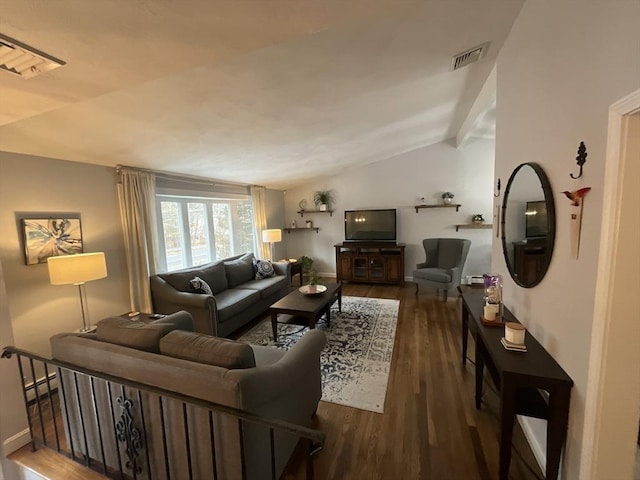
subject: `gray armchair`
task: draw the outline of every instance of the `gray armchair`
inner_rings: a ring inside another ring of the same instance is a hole
[[[413,279],[416,284],[416,295],[418,294],[420,284],[443,289],[443,300],[447,302],[447,297],[449,289],[454,288],[460,285],[463,267],[467,257],[471,243],[469,239],[445,238],[423,239],[423,244],[426,255],[426,261],[418,264],[413,272]]]

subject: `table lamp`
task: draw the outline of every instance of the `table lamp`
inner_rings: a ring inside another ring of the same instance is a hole
[[[72,284],[78,286],[82,313],[83,326],[81,332],[88,332],[92,330],[87,321],[88,317],[85,287],[86,282],[107,277],[107,271],[105,257],[103,252],[90,253],[49,257],[47,260],[50,283],[53,285],[65,285]]]
[[[274,243],[282,241],[282,233],[281,229],[267,229],[262,231],[262,239],[264,243],[270,243],[270,249],[271,259],[273,262],[274,256]]]

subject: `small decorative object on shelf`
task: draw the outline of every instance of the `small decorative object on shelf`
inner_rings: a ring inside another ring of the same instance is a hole
[[[314,202],[319,211],[326,211],[330,210],[331,205],[334,201],[333,192],[330,190],[320,190],[314,192],[313,197]]]
[[[291,228],[293,229],[297,228],[297,224],[295,219],[293,220],[292,220],[291,224]]]
[[[482,214],[474,214],[472,218],[472,223],[477,224],[483,224],[485,221]]]
[[[302,199],[298,204],[301,211],[303,211],[305,210],[307,206],[307,202],[306,199]]]
[[[454,198],[454,194],[451,192],[447,192],[449,191],[442,193],[442,197],[444,204],[448,205],[452,203],[452,199]]]
[[[308,220],[305,222],[306,228],[313,228],[313,222],[311,220]]]

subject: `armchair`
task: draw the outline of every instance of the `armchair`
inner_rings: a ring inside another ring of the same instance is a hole
[[[447,302],[448,290],[460,285],[463,267],[467,257],[471,242],[470,240],[453,238],[433,238],[423,240],[423,245],[426,256],[426,261],[416,265],[416,270],[413,271],[413,279],[416,285],[416,296],[419,292],[419,285],[424,285],[443,289],[443,300]]]

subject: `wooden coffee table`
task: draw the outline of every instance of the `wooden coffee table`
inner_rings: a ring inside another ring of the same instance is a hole
[[[327,323],[330,324],[330,308],[337,300],[340,313],[341,311],[342,297],[341,284],[337,283],[326,284],[327,289],[325,292],[315,295],[305,295],[296,289],[289,294],[270,306],[271,317],[274,341],[277,341],[277,333],[278,315],[282,314],[290,316],[286,323],[299,323],[313,329],[320,318],[326,314]]]

